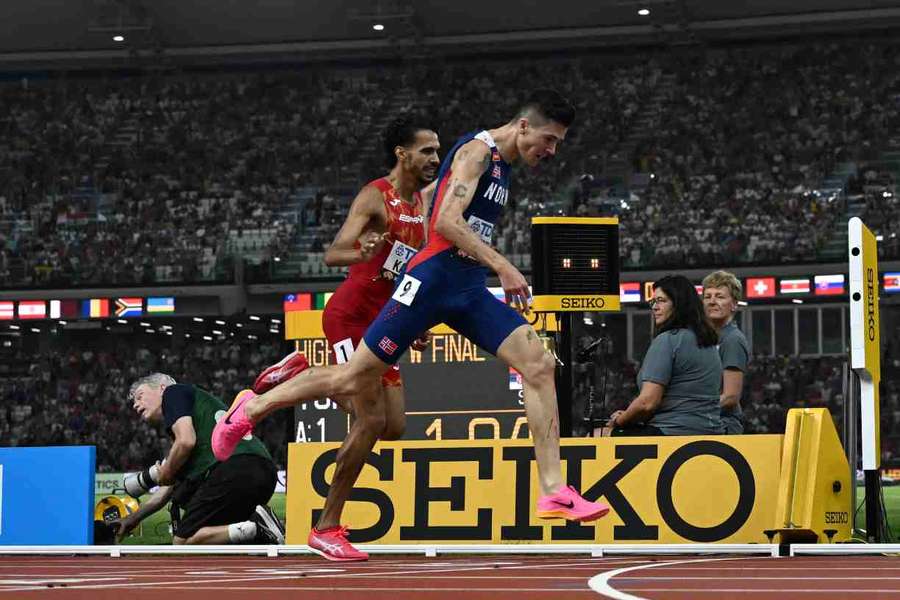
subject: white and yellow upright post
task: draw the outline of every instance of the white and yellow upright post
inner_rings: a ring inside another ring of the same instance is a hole
[[[881,510],[880,463],[880,407],[879,396],[881,343],[880,336],[879,291],[879,277],[877,259],[877,243],[874,235],[857,216],[848,222],[849,232],[850,330],[851,334],[851,367],[859,382],[859,405],[862,463],[865,476],[866,508],[866,536],[869,541],[880,542],[884,516]],[[854,460],[850,468],[855,471],[856,465]]]

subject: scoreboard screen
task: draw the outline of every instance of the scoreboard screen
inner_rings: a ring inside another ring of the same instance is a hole
[[[406,399],[406,431],[402,439],[412,440],[431,439],[488,439],[528,437],[520,376],[495,357],[484,352],[459,333],[432,334],[431,343],[423,352],[408,351],[399,361]],[[350,418],[330,400],[322,399],[295,407],[295,441],[341,441],[348,433]],[[323,339],[303,339],[298,341],[300,352],[305,354],[313,366],[327,364],[329,358],[327,341]]]
[[[619,284],[618,219],[612,218],[536,217],[532,220],[532,281],[535,300],[534,309],[540,311],[590,311],[619,310]]]

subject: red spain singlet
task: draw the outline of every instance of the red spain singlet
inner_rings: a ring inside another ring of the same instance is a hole
[[[418,191],[413,195],[414,203],[410,204],[401,199],[397,191],[385,177],[366,184],[376,187],[381,193],[388,220],[386,242],[380,252],[367,261],[350,266],[348,277],[337,289],[328,302],[323,314],[323,328],[334,353],[333,358],[335,362],[342,363],[347,361],[370,324],[393,293],[395,277],[399,274],[407,262],[424,243],[425,231],[422,200]],[[384,385],[396,385],[400,384],[399,371],[391,368],[383,378]]]

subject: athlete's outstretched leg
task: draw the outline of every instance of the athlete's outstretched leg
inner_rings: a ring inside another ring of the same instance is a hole
[[[586,501],[573,487],[563,485],[561,470],[559,443],[559,422],[555,380],[555,360],[545,349],[530,325],[522,325],[512,331],[500,345],[496,355],[522,374],[526,414],[534,445],[542,496],[538,501],[537,516],[544,518],[563,518],[580,521],[592,521],[609,513],[609,506],[603,503]]]
[[[308,545],[312,550],[329,559],[339,561],[366,560],[369,555],[354,548],[346,538],[346,529],[340,525],[341,514],[368,456],[378,439],[385,431],[386,420],[385,399],[379,369],[372,368],[357,382],[353,400],[354,418],[349,432],[337,454],[335,469],[322,513],[316,525],[309,534]],[[351,360],[367,365],[386,366],[366,346],[365,341],[361,341]]]
[[[381,376],[389,367],[370,352],[355,352],[349,363],[325,367],[314,367],[305,370],[298,375],[260,396],[255,396],[249,389],[239,393],[225,417],[217,423],[212,435],[212,448],[217,460],[224,461],[231,455],[243,436],[252,431],[254,424],[276,410],[322,397],[356,397],[362,390],[371,395],[371,388],[378,385]]]
[[[336,457],[336,466],[324,507],[316,526],[320,531],[339,525],[343,507],[369,454],[384,430],[386,421],[385,416],[384,396],[379,378],[368,378],[360,384],[359,392],[353,396],[355,416],[348,433]],[[378,360],[362,342],[356,353],[368,352],[374,360]]]
[[[545,350],[532,327],[528,325],[522,325],[511,333],[503,342],[497,350],[497,356],[522,374],[525,409],[529,426],[533,440],[542,494],[546,495],[557,491],[563,484],[560,465],[559,446],[559,420],[554,376],[555,372],[555,361]]]

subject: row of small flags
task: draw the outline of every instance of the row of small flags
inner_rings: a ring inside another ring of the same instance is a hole
[[[305,292],[301,293],[288,294],[283,297],[283,308],[284,312],[288,312],[314,310],[323,310],[332,296],[333,292]],[[505,293],[501,287],[487,287],[488,291],[497,299],[505,302]]]
[[[56,300],[36,300],[0,301],[0,320],[12,320],[17,318],[22,320],[42,319],[108,318],[113,316],[119,318],[128,318],[139,317],[145,314],[171,314],[175,312],[175,297],[146,297],[146,310],[143,297],[123,297],[114,299]]]
[[[846,294],[846,283],[844,274],[833,275],[817,275],[812,278],[784,278],[776,281],[776,277],[755,277],[747,278],[744,283],[744,296],[748,299],[759,299],[774,298],[779,295],[786,296],[793,296],[813,293],[817,296],[831,296]],[[653,292],[653,282],[620,282],[620,303],[636,303],[650,300]],[[900,293],[900,271],[883,274],[883,289],[886,294]],[[695,285],[699,295],[703,293],[703,285]]]
[[[312,310],[323,310],[333,294],[332,292],[306,292],[304,293],[288,294],[284,296],[283,303],[283,308],[284,312],[288,312]]]

